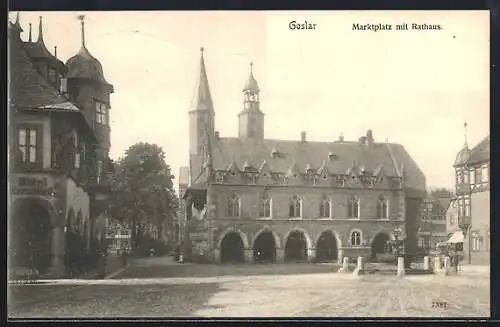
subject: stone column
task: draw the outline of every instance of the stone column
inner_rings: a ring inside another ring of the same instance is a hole
[[[60,278],[64,277],[65,273],[64,257],[65,253],[65,235],[63,226],[57,226],[52,229],[51,238],[52,238],[51,253],[51,262],[50,275],[53,277]]]
[[[338,255],[337,262],[339,263],[343,262],[343,251],[342,249],[338,249],[338,250],[337,253],[338,251],[337,257]]]
[[[404,257],[398,257],[397,262],[397,276],[402,277],[405,275]]]
[[[253,249],[245,249],[244,252],[244,259],[246,263],[253,263]]]
[[[316,258],[316,250],[313,248],[309,248],[311,249],[307,249],[307,261],[310,263],[314,262]]]
[[[364,275],[365,274],[364,263],[364,258],[362,257],[358,257],[357,261],[357,265],[356,268],[353,273],[354,276]]]
[[[338,272],[342,273],[346,273],[349,272],[349,268],[348,266],[349,262],[349,258],[348,257],[344,257],[343,259],[343,263],[341,268],[340,268]]]
[[[451,269],[451,264],[450,257],[448,256],[446,256],[444,260],[444,272],[445,274],[449,274]]]
[[[284,262],[285,252],[283,248],[277,248],[276,251],[276,262],[280,263]]]
[[[424,256],[424,267],[423,269],[427,271],[430,270],[430,257],[428,256]]]
[[[220,263],[220,249],[214,249],[213,252],[213,259],[215,263]]]

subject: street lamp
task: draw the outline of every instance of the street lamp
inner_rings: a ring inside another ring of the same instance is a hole
[[[398,222],[393,222],[394,227],[393,232],[393,233],[395,240],[396,251],[396,255],[399,256],[400,252],[400,243],[399,236],[402,235],[403,231],[401,227],[400,228],[401,222],[397,221]]]

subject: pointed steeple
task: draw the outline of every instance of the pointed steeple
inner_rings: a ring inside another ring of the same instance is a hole
[[[23,30],[20,23],[20,13],[18,12],[17,11],[16,18],[14,25],[19,31],[23,31]]]
[[[253,62],[251,62],[250,65],[250,74],[247,82],[243,90],[243,92],[249,91],[258,92],[260,91],[258,84],[253,74]]]
[[[234,175],[240,172],[240,171],[236,163],[234,156],[233,156],[232,160],[228,167],[227,166],[227,171],[231,172]]]
[[[328,177],[329,173],[327,162],[324,160],[322,163],[321,167],[319,168],[318,173],[324,177]]]
[[[20,35],[20,33],[24,31],[23,30],[20,23],[20,16],[19,12],[17,12],[15,20],[13,24],[9,19],[9,23],[8,25],[11,30],[16,32],[19,37]]]
[[[467,122],[464,122],[464,138],[465,140],[464,147],[468,148],[467,135]]]
[[[204,49],[205,48],[201,47],[200,68],[199,78],[196,85],[194,95],[191,104],[190,109],[191,111],[200,110],[213,110],[213,103],[209,86],[204,59]]]
[[[39,16],[39,32],[37,42],[42,44],[44,43],[43,36],[43,20],[42,16]]]

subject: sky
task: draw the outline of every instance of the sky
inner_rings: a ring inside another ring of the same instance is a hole
[[[188,164],[188,111],[199,70],[200,46],[204,47],[205,62],[216,114],[215,126],[222,137],[238,136],[237,114],[243,109],[242,89],[249,75],[250,61],[261,90],[261,109],[265,114],[265,138],[300,140],[300,131],[305,131],[310,141],[334,141],[342,134],[346,140],[356,140],[372,128],[375,141],[403,144],[426,176],[428,186],[452,188],[454,178],[452,165],[467,136],[468,145],[475,145],[489,134],[489,13],[485,11],[403,11],[273,12],[257,11],[143,12],[22,12],[20,18],[24,40],[28,39],[28,24],[32,22],[32,34],[34,41],[38,36],[39,16],[43,16],[43,32],[45,44],[51,52],[57,45],[57,55],[64,62],[79,51],[81,43],[81,30],[77,15],[85,14],[85,40],[87,48],[102,63],[106,80],[114,85],[115,92],[111,97],[111,158],[118,159],[134,143],[142,141],[159,144],[166,153],[166,160],[178,178],[179,168]],[[354,24],[409,24],[409,31],[352,30]],[[441,24],[442,30],[411,31],[411,23]],[[289,30],[290,21],[316,23],[316,30]],[[9,13],[12,20],[16,13]],[[468,124],[465,134],[464,121]]]

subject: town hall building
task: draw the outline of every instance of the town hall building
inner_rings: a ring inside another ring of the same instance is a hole
[[[304,131],[298,140],[267,139],[264,134],[265,114],[260,102],[260,87],[251,69],[242,93],[242,107],[238,114],[239,132],[237,137],[225,137],[215,130],[215,106],[211,95],[202,48],[199,78],[189,112],[189,167],[181,167],[179,191],[184,201],[184,252],[194,260],[213,262],[229,262],[336,261],[345,256],[352,257],[362,256],[373,258],[386,251],[387,240],[405,240],[406,251],[416,251],[420,204],[426,195],[426,182],[423,172],[401,144],[376,141],[371,129],[354,142],[340,138],[326,142],[309,141]]]

